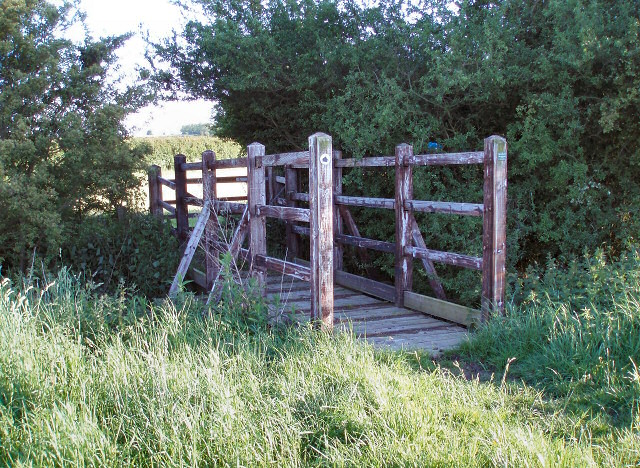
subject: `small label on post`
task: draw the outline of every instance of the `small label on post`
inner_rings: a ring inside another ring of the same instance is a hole
[[[507,159],[507,155],[506,151],[502,151],[504,152],[498,152],[498,159],[499,161],[503,161]]]
[[[325,164],[323,165],[329,164],[330,160],[329,154],[325,153],[321,155],[320,160],[321,164]]]

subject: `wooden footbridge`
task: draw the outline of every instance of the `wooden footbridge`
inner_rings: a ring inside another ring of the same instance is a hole
[[[333,150],[331,136],[319,133],[309,137],[309,151],[266,155],[265,146],[255,143],[248,146],[246,158],[217,160],[213,151],[205,151],[200,162],[187,163],[184,155],[174,157],[175,179],[164,179],[158,167],[153,167],[149,175],[150,211],[158,216],[175,218],[177,235],[183,244],[184,254],[170,293],[177,291],[180,279],[188,277],[208,292],[208,303],[220,299],[221,253],[228,252],[234,260],[243,259],[249,271],[236,270],[238,282],[250,274],[271,303],[274,319],[285,317],[298,321],[311,321],[324,329],[347,328],[376,345],[410,349],[419,348],[435,353],[457,345],[466,335],[468,327],[504,310],[506,226],[507,144],[503,138],[495,136],[485,139],[484,151],[414,155],[411,145],[402,144],[396,147],[395,155],[343,160],[341,152]],[[483,204],[414,200],[413,195],[413,166],[474,165],[484,166]],[[416,212],[483,217],[482,257],[432,250],[427,247],[414,216]],[[437,274],[434,262],[482,271],[481,311],[449,302]],[[342,193],[342,170],[356,167],[395,168],[395,199],[347,196]],[[354,246],[366,265],[367,249],[391,253],[395,259],[394,285],[344,271],[344,246]],[[362,237],[349,206],[395,210],[395,241],[391,242]],[[282,220],[286,226],[286,257],[281,259],[267,254],[267,217]],[[423,265],[435,298],[413,292],[413,264],[416,259]],[[246,183],[248,196],[218,197],[219,188],[228,183]],[[197,269],[190,265],[198,251],[204,254],[203,269]],[[202,198],[193,196],[188,190],[188,184],[202,184]],[[176,191],[174,200],[163,200],[162,185]],[[309,261],[300,260],[304,238],[309,242]],[[246,168],[246,176],[226,175],[225,170]],[[202,207],[200,214],[189,214],[189,205]],[[201,177],[187,178],[187,171],[198,171]],[[198,218],[192,231],[189,226],[189,216]]]

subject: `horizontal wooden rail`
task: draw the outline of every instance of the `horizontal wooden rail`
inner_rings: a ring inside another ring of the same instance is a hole
[[[484,152],[462,152],[460,153],[445,153],[437,154],[415,155],[409,156],[406,161],[406,165],[417,166],[457,165],[484,164]]]
[[[247,204],[229,202],[225,201],[216,200],[214,204],[214,209],[218,212],[223,213],[242,214]]]
[[[474,216],[482,217],[484,208],[483,204],[447,202],[429,201],[408,200],[404,204],[406,210],[412,210],[416,212],[435,213],[452,214]]]
[[[395,207],[395,200],[393,199],[378,198],[360,197],[347,196],[339,195],[334,196],[334,201],[336,204],[352,206],[357,206],[375,208],[391,209],[392,211]]]
[[[202,178],[187,178],[186,181],[187,184],[202,184],[203,180]]]
[[[186,162],[181,164],[180,167],[182,171],[195,170],[197,170],[201,171],[203,166],[202,161],[198,161],[196,162],[186,163]]]
[[[395,252],[395,244],[393,243],[355,236],[340,234],[335,234],[334,237],[336,241],[342,244],[355,246],[361,248],[366,248],[379,251],[391,253]],[[310,235],[310,228],[302,226],[292,226],[292,231],[297,234],[308,236]]]
[[[174,180],[166,179],[162,177],[158,176],[157,179],[159,183],[168,187],[174,190],[176,190],[176,185]]]
[[[202,206],[203,204],[203,199],[194,196],[189,194],[188,196],[184,197],[184,201],[187,205],[196,206]]]
[[[217,177],[216,179],[216,183],[218,184],[235,183],[246,183],[247,181],[247,176],[229,176],[227,177]]]
[[[281,206],[265,205],[256,205],[256,214],[259,216],[264,216],[281,219],[287,221],[310,222],[310,209]]]
[[[364,157],[360,159],[351,158],[349,159],[339,159],[334,161],[334,167],[393,167],[395,164],[395,156],[379,156],[377,157]]]
[[[467,327],[480,322],[482,313],[478,310],[441,300],[431,297],[422,295],[409,291],[404,291],[404,303],[405,307],[425,313],[437,317],[443,318],[450,321],[467,326]]]
[[[307,193],[290,193],[290,198],[295,201],[309,202],[309,194]]]
[[[281,176],[276,176],[275,179],[276,183],[278,183],[284,185],[285,185],[285,177]]]
[[[169,203],[162,200],[159,200],[158,202],[162,208],[163,208],[168,211],[173,215],[175,215],[176,209],[175,207],[169,204]]]
[[[310,268],[307,266],[263,255],[259,255],[255,255],[256,266],[261,267],[275,271],[281,274],[285,274],[309,283],[311,275]],[[249,260],[249,250],[242,248],[238,251],[242,259]]]
[[[280,166],[289,165],[304,164],[308,165],[309,161],[309,151],[303,151],[301,152],[295,152],[275,154],[266,155],[262,157],[262,166]]]
[[[482,258],[469,256],[462,254],[448,252],[444,252],[410,246],[404,248],[406,255],[410,255],[416,258],[425,259],[433,261],[476,270],[482,270]]]
[[[246,156],[241,158],[225,159],[220,159],[215,161],[215,169],[237,168],[240,167],[247,167],[247,160]]]

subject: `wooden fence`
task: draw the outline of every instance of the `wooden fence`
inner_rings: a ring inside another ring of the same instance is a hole
[[[149,177],[150,210],[160,217],[167,211],[176,219],[176,232],[181,242],[189,238],[188,205],[210,206],[215,213],[245,214],[249,239],[249,249],[242,249],[243,231],[231,249],[250,260],[252,275],[262,284],[268,269],[309,281],[311,286],[311,317],[326,327],[333,326],[333,291],[334,283],[392,302],[399,306],[417,310],[465,325],[486,319],[491,314],[504,312],[506,240],[507,146],[505,138],[494,136],[485,139],[484,151],[474,152],[414,155],[412,145],[398,144],[394,156],[367,157],[360,159],[343,159],[341,152],[333,150],[331,136],[319,133],[309,137],[309,151],[267,155],[263,145],[255,142],[247,147],[248,158],[217,161],[212,151],[203,152],[202,162],[188,163],[183,155],[175,156],[175,180],[163,179],[158,166],[151,169]],[[413,166],[484,165],[483,204],[417,200],[413,199]],[[482,257],[432,250],[427,247],[414,216],[416,212],[483,217]],[[433,263],[441,263],[482,271],[482,305],[480,311],[448,302]],[[395,199],[346,196],[342,194],[342,169],[354,167],[393,167],[395,171]],[[353,245],[367,264],[367,248],[395,255],[395,285],[390,285],[343,271],[343,245]],[[395,243],[362,237],[349,206],[395,210]],[[268,256],[266,246],[266,217],[281,219],[286,222],[286,245],[290,258],[298,258],[301,237],[309,237],[311,262],[290,261]],[[216,196],[216,185],[232,180],[216,176],[216,169],[247,167],[248,202],[238,199],[221,199]],[[419,260],[425,269],[436,299],[413,292],[413,259]],[[216,255],[207,255],[206,274],[194,275],[195,282],[209,289],[220,271]],[[205,250],[216,243],[217,226],[215,219],[204,226]],[[188,184],[203,183],[203,199],[196,198],[187,191]],[[176,200],[162,200],[161,184],[175,190]],[[301,192],[301,170],[309,172],[309,192]],[[201,178],[187,178],[188,170],[199,170]],[[274,167],[284,168],[284,177],[275,176]]]

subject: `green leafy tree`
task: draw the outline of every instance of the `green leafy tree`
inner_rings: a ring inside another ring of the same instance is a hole
[[[454,10],[447,0],[415,2],[381,2],[373,6],[354,1],[299,0],[258,3],[249,1],[191,0],[204,8],[206,19],[189,23],[181,36],[156,45],[157,54],[170,65],[170,72],[155,75],[166,89],[183,91],[218,102],[216,127],[220,134],[242,142],[261,141],[274,151],[305,148],[307,135],[319,130],[328,131],[347,156],[392,153],[395,145],[406,140],[418,152],[428,151],[428,141],[437,141],[446,151],[482,149],[482,139],[492,134],[504,134],[509,142],[509,260],[521,268],[547,256],[574,255],[605,243],[616,249],[637,240],[640,172],[640,11],[636,0],[492,1],[468,0],[457,2]],[[419,170],[414,178],[416,197],[435,200],[481,201],[481,173],[476,169]],[[421,219],[431,247],[478,254],[478,223],[436,216]],[[393,180],[377,171],[350,171],[344,187],[352,192],[365,191],[372,196],[388,196]],[[393,238],[392,223],[379,222],[386,214],[361,212],[363,233],[375,238]]]
[[[181,127],[180,131],[182,135],[195,136],[211,136],[212,134],[211,125],[204,123],[198,124],[188,124]]]
[[[42,0],[11,0],[0,3],[0,219],[0,261],[4,266],[24,270],[34,249],[47,258],[56,255],[62,239],[73,234],[74,227],[88,214],[114,211],[119,207],[132,203],[132,192],[140,183],[134,174],[141,166],[146,148],[132,149],[125,140],[127,133],[121,122],[126,114],[146,102],[148,96],[142,86],[130,87],[122,91],[118,83],[110,84],[106,75],[116,60],[115,51],[128,39],[127,35],[94,40],[87,36],[81,45],[64,38],[62,33],[78,19],[74,6],[66,1],[60,7]]]

